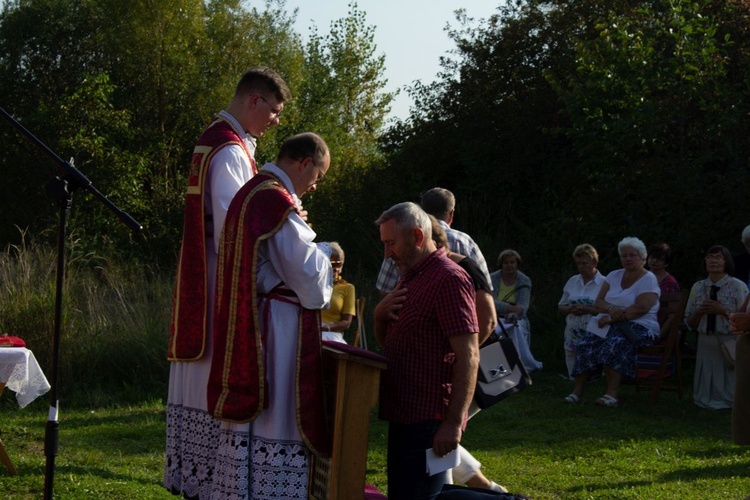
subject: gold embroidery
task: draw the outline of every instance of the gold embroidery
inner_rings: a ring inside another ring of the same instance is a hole
[[[230,229],[226,224],[221,238],[220,248],[231,248],[234,256],[231,269],[229,304],[226,341],[222,377],[222,389],[215,408],[215,418],[222,418],[222,410],[230,391],[229,384],[229,376],[232,366],[234,340],[237,333],[237,305],[238,301],[237,292],[241,267],[242,251],[242,243],[244,239],[244,222],[250,201],[258,192],[268,189],[274,189],[289,194],[277,178],[268,173],[272,178],[259,184],[244,198],[237,220],[236,229]],[[257,293],[257,263],[260,244],[271,237],[279,231],[295,207],[291,206],[286,211],[276,226],[266,234],[258,236],[253,249],[251,269],[252,297],[252,304],[256,346],[256,361],[259,373],[258,383],[259,389],[257,411],[245,421],[254,421],[263,409],[265,389],[265,368],[263,363],[261,333]],[[217,280],[217,303],[221,304],[224,287],[224,277],[227,264],[225,259],[228,252],[220,251],[219,258]]]

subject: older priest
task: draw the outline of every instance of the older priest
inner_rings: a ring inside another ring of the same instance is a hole
[[[311,132],[291,137],[282,145],[276,165],[269,163],[238,192],[229,208],[220,247],[214,320],[214,351],[208,387],[208,408],[214,417],[222,420],[212,497],[226,499],[307,498],[309,453],[327,453],[330,441],[325,427],[321,358],[320,310],[331,300],[333,274],[330,262],[330,246],[313,242],[316,235],[301,216],[300,196],[315,189],[329,168],[330,156],[324,140]]]

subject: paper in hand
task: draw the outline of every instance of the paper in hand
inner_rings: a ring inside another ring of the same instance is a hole
[[[456,467],[460,462],[460,457],[457,449],[442,457],[438,457],[434,452],[432,448],[426,450],[426,465],[427,473],[431,476]]]
[[[599,327],[599,319],[605,317],[609,316],[605,314],[597,314],[590,319],[587,326],[587,331],[592,333],[602,338],[605,338],[610,328],[610,324],[607,324],[602,327]]]

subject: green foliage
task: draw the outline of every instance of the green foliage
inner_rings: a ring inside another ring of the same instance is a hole
[[[603,273],[619,267],[615,243],[625,236],[637,236],[648,244],[667,240],[676,255],[671,270],[686,287],[703,274],[701,254],[714,243],[738,249],[739,234],[748,221],[744,212],[732,208],[743,205],[743,186],[750,184],[748,127],[750,70],[747,2],[660,0],[641,2],[618,0],[573,2],[562,0],[525,0],[500,5],[495,16],[477,21],[457,11],[458,28],[449,31],[456,48],[442,59],[443,71],[438,81],[410,88],[417,109],[408,120],[390,129],[383,143],[388,165],[371,181],[382,189],[387,202],[418,200],[419,193],[437,185],[452,190],[458,199],[454,226],[474,236],[491,266],[500,249],[515,247],[524,258],[524,269],[535,283],[531,313],[534,331],[554,332],[557,297],[566,279],[575,272],[569,254],[576,245],[587,241],[599,249]],[[543,340],[542,351],[551,352],[552,344]]]
[[[583,208],[597,206],[597,218],[590,221],[600,233],[615,235],[607,226],[636,233],[649,242],[666,239],[695,272],[699,253],[713,243],[734,241],[747,221],[727,211],[727,203],[736,196],[731,186],[747,183],[747,140],[735,132],[747,125],[747,85],[731,75],[748,75],[748,64],[735,56],[734,45],[747,43],[747,37],[734,41],[739,33],[726,22],[736,10],[732,2],[652,1],[626,6],[615,4],[589,20],[595,32],[576,40],[576,70],[568,73],[546,70],[546,76],[559,95],[570,122],[557,129],[569,138],[577,156],[576,176],[588,189],[571,191],[570,206]],[[688,219],[701,236],[680,230],[679,222]],[[697,204],[703,193],[722,194]]]
[[[331,154],[331,167],[319,191],[305,198],[304,203],[311,213],[311,220],[321,239],[340,241],[348,254],[364,257],[374,250],[376,232],[368,230],[381,209],[372,195],[373,191],[367,176],[381,169],[383,158],[378,142],[393,95],[383,91],[386,82],[383,76],[385,57],[377,54],[377,48],[374,42],[374,27],[366,24],[365,13],[357,8],[356,3],[350,3],[347,17],[334,21],[325,36],[320,36],[314,28],[307,43],[304,67],[304,79],[299,88],[299,96],[293,104],[299,117],[298,130],[309,130],[319,133],[327,141]],[[363,232],[347,230],[356,227],[366,228]]]
[[[259,8],[238,0],[159,0],[151,2],[30,0],[4,3],[0,25],[0,90],[6,101],[0,103],[62,158],[75,158],[75,164],[102,193],[144,225],[143,235],[133,236],[96,199],[75,197],[70,222],[86,251],[116,255],[129,261],[173,266],[180,241],[186,174],[193,145],[203,127],[230,99],[240,75],[252,65],[271,66],[286,78],[295,98],[286,106],[280,127],[268,130],[255,153],[259,164],[274,160],[282,141],[290,135],[308,130],[320,133],[329,143],[333,160],[327,188],[305,200],[318,231],[328,239],[340,239],[352,250],[363,240],[340,234],[340,214],[357,206],[349,223],[373,220],[372,199],[363,180],[366,172],[380,168],[383,159],[378,143],[393,96],[383,91],[385,56],[377,54],[373,27],[366,24],[365,14],[352,2],[347,17],[335,21],[325,36],[312,35],[306,47],[294,29],[295,13],[288,14],[284,0],[268,0]],[[0,167],[9,174],[0,190],[4,210],[0,210],[0,240],[17,242],[16,226],[27,228],[35,235],[56,225],[55,208],[43,195],[46,171],[38,169],[39,156],[10,129],[0,126],[0,138],[7,146]]]
[[[533,330],[544,332],[551,331],[556,315],[540,298],[548,293],[557,296],[567,277],[567,259],[578,238],[559,230],[570,216],[566,212],[569,182],[565,170],[573,169],[571,148],[563,138],[545,132],[561,122],[559,99],[542,74],[544,68],[565,68],[571,66],[572,54],[568,41],[578,14],[573,8],[570,13],[548,2],[518,2],[499,7],[496,15],[486,20],[475,21],[462,12],[457,12],[458,28],[449,32],[457,48],[443,59],[443,72],[439,81],[429,85],[418,85],[411,89],[418,111],[406,123],[390,131],[385,148],[390,153],[388,182],[394,182],[388,193],[399,197],[393,201],[418,200],[419,194],[436,185],[450,189],[458,199],[453,227],[469,233],[479,244],[491,269],[501,249],[515,247],[524,258],[524,271],[530,274],[534,282],[533,316],[539,311],[547,316],[543,321],[532,316]]]
[[[89,250],[116,251],[132,260],[173,264],[180,239],[185,179],[193,144],[203,127],[232,96],[238,78],[250,65],[274,66],[294,86],[300,79],[303,54],[300,38],[291,29],[294,19],[284,12],[284,1],[267,2],[264,10],[246,8],[241,1],[161,0],[154,2],[31,0],[5,3],[0,21],[0,71],[5,75],[0,85],[5,101],[1,104],[62,158],[74,157],[77,165],[99,190],[144,225],[144,235],[133,238],[106,209],[89,198],[74,204],[71,221]],[[16,225],[38,232],[53,225],[55,212],[42,196],[45,172],[37,167],[38,155],[5,128],[2,137],[9,147],[0,164],[9,173],[2,198],[7,207],[0,217],[0,239],[14,242]],[[260,161],[274,157],[282,138],[271,132],[259,150]]]

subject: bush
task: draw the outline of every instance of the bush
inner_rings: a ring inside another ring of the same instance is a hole
[[[86,398],[93,405],[105,404],[117,393],[126,392],[135,397],[159,392],[166,394],[168,371],[166,351],[172,294],[172,276],[145,268],[115,264],[93,254],[77,255],[76,240],[72,240],[66,267],[62,299],[62,315],[58,372],[59,392]],[[55,309],[57,252],[44,245],[28,242],[24,236],[20,245],[8,245],[0,257],[0,285],[7,293],[0,314],[0,325],[3,331],[22,337],[35,355],[48,377],[52,376],[52,355]]]

